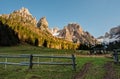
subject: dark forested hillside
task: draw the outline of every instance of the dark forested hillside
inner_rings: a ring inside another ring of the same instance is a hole
[[[19,42],[18,36],[17,35],[14,31],[13,29],[12,31],[11,27],[10,29],[8,25],[1,24],[3,23],[1,21],[0,23],[0,45],[3,46],[17,45]]]

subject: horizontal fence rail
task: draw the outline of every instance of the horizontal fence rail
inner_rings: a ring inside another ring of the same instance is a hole
[[[74,70],[76,70],[76,66],[75,57],[73,54],[70,56],[47,56],[36,54],[23,54],[19,55],[0,55],[0,58],[5,58],[5,61],[4,62],[0,62],[0,64],[4,64],[6,68],[6,65],[16,65],[25,66],[29,66],[29,69],[32,69],[33,65],[37,64],[40,65],[69,65],[67,66],[71,65],[72,66]],[[41,62],[35,62],[34,63],[33,58],[52,58],[53,59],[54,58],[65,59],[69,60],[68,59],[72,61],[70,62],[43,62],[45,61]],[[8,62],[8,58],[14,58],[12,59],[19,58],[26,58],[29,60],[27,61],[22,61],[18,63],[12,62]]]
[[[17,56],[16,54],[16,56],[4,55],[0,55],[0,58],[29,58],[29,56],[25,55],[27,56],[21,56],[23,55]]]

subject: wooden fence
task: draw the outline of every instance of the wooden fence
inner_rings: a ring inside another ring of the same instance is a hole
[[[120,63],[120,49],[114,49],[113,54],[114,62],[116,63]]]
[[[29,54],[24,54],[20,55],[0,55],[0,58],[5,58],[4,62],[1,62],[0,60],[0,64],[4,64],[6,69],[7,64],[8,65],[14,65],[27,66],[30,68],[28,69],[32,69],[33,65],[37,64],[40,65],[69,65],[67,66],[71,65],[74,71],[75,69],[76,71],[76,67],[75,56],[73,54],[70,56],[45,56],[41,55]],[[45,61],[41,62],[35,62],[34,63],[33,58],[53,58],[51,59],[55,58],[68,59],[72,60],[70,61],[72,62],[67,63],[69,62],[43,62]],[[15,58],[13,59],[18,58],[26,58],[29,60],[24,62],[22,61],[18,63],[12,62],[8,62],[8,58]]]

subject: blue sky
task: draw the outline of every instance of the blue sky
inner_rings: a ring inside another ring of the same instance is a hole
[[[39,20],[41,17],[46,16],[47,20],[48,20],[49,26],[50,28],[55,27],[63,28],[65,26],[69,23],[76,23],[80,24],[83,29],[84,30],[89,32],[95,37],[101,36],[102,35],[111,28],[115,26],[120,25],[120,0],[0,0],[0,14],[8,14],[23,7],[28,8],[31,14]]]

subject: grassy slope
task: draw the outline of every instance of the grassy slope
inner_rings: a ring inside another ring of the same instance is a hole
[[[18,45],[18,46],[4,47],[0,47],[0,53],[2,53],[6,54],[4,53],[9,54],[71,54],[75,52],[74,50],[67,50],[65,49],[61,50],[55,49],[51,49],[43,47],[39,47],[28,45]]]
[[[73,71],[72,68],[72,66],[61,66],[57,65],[59,66],[53,65],[55,66],[46,65],[42,65],[38,66],[37,64],[35,67],[34,65],[32,70],[28,70],[28,67],[26,66],[10,66],[12,65],[7,66],[6,70],[4,66],[5,65],[0,65],[0,79],[70,79],[74,77],[81,69],[85,63],[90,62],[92,63],[92,67],[90,67],[90,69],[85,75],[84,79],[103,79],[105,72],[106,72],[103,67],[106,62],[108,61],[112,61],[112,59],[107,58],[91,57],[76,57],[77,69],[77,71]],[[74,52],[75,51],[69,50],[62,50],[50,49],[42,47],[41,48],[39,47],[35,47],[27,45],[28,46],[24,45],[19,45],[21,46],[7,47],[0,47],[0,52],[1,54],[5,53],[12,54],[41,54],[52,55],[57,53],[57,55],[59,54],[66,55],[66,54],[68,55]],[[120,70],[120,66],[117,66],[113,64],[116,71],[118,75],[117,76],[119,77],[118,79],[120,78]],[[13,60],[15,59],[9,59],[9,61],[12,61],[16,62],[20,60],[18,59],[16,60],[17,59]],[[55,61],[59,61],[60,59],[55,59],[57,60],[53,60]],[[2,59],[0,59],[0,61],[5,61]],[[28,60],[26,59],[19,59],[21,60]],[[66,61],[68,60],[60,60],[62,61]]]

